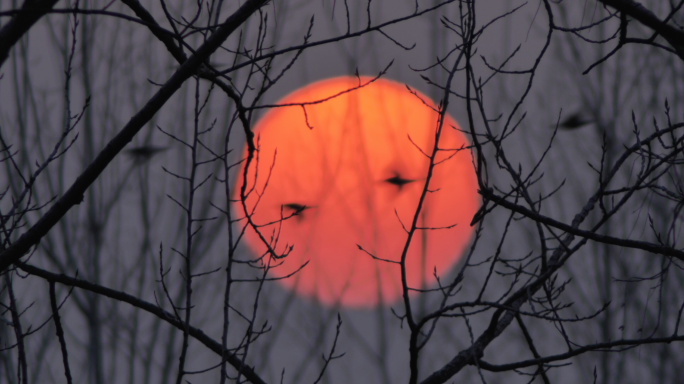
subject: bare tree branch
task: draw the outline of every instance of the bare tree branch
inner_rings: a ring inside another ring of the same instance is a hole
[[[187,329],[189,334],[219,356],[226,356],[227,361],[237,370],[241,372],[249,381],[255,384],[265,384],[265,382],[254,372],[252,368],[242,363],[241,359],[234,354],[223,349],[220,343],[212,339],[201,330],[184,323],[174,315],[162,309],[158,306],[135,297],[126,293],[98,285],[81,279],[69,277],[63,274],[56,274],[25,263],[17,263],[18,267],[26,272],[44,279],[65,285],[79,288],[126,303],[151,313],[170,324],[181,331]]]
[[[27,33],[30,28],[56,4],[58,0],[25,0],[21,10],[31,12],[23,12],[16,15],[4,26],[0,30],[0,68],[8,57],[11,49],[22,36]]]
[[[684,60],[684,31],[666,23],[661,20],[652,12],[640,3],[633,0],[597,0],[602,3],[618,10],[637,20],[642,24],[650,28],[660,35],[673,47],[680,59]]]
[[[37,244],[40,240],[72,207],[82,202],[84,198],[83,194],[117,155],[164,105],[186,80],[196,73],[199,68],[242,23],[253,13],[269,1],[267,0],[249,0],[226,20],[223,24],[174,74],[148,102],[107,145],[96,158],[76,180],[65,194],[50,209],[41,219],[8,248],[0,254],[0,271],[3,271],[27,253],[31,247]]]

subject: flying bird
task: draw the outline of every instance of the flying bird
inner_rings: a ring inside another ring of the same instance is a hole
[[[293,211],[290,215],[290,217],[295,216],[297,216],[296,220],[299,221],[303,219],[303,218],[300,214],[304,211],[313,208],[312,206],[303,205],[298,203],[289,203],[281,205],[283,209],[287,209]]]
[[[384,180],[382,181],[396,186],[400,190],[407,184],[411,183],[416,181],[417,180],[406,179],[402,177],[395,173],[396,174],[392,177]]]
[[[572,130],[580,128],[593,122],[593,120],[588,119],[580,112],[576,112],[565,119],[558,124],[559,128],[567,130]]]
[[[124,151],[133,159],[136,164],[142,164],[150,160],[154,156],[168,149],[167,147],[158,147],[150,145],[146,145],[142,146],[136,147]]]

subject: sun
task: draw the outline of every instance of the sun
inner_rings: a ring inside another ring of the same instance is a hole
[[[292,246],[292,250],[285,259],[271,261],[270,276],[275,277],[289,276],[308,260],[306,267],[278,283],[301,296],[311,298],[329,306],[364,307],[392,304],[402,295],[400,259],[420,198],[424,191],[439,118],[435,105],[429,98],[397,82],[379,79],[366,86],[320,103],[270,109],[254,127],[258,140],[258,163],[253,162],[248,172],[246,206],[263,236],[279,254]],[[468,141],[454,120],[446,115],[433,170],[415,232],[406,256],[407,283],[412,288],[426,288],[436,284],[434,273],[444,277],[459,259],[472,234],[470,223],[479,205],[476,180]],[[371,78],[339,77],[310,84],[284,97],[278,104],[292,104],[322,100],[368,82]],[[247,228],[243,239],[256,257],[266,254],[267,247],[252,228]],[[239,199],[243,172],[241,168],[233,198]],[[244,215],[243,205],[237,202],[234,209]]]

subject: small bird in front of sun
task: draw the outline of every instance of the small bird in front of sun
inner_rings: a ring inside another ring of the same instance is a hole
[[[384,182],[394,185],[400,190],[402,190],[405,185],[416,181],[417,180],[406,179],[402,177],[397,173],[392,177],[384,180],[382,181]]]
[[[288,203],[282,205],[282,209],[285,210],[289,211],[289,213],[288,217],[298,216],[296,218],[297,221],[301,221],[303,218],[302,213],[306,210],[313,208],[312,206],[309,206],[297,203]]]
[[[148,161],[153,157],[158,154],[168,149],[167,147],[160,147],[149,145],[145,145],[136,147],[126,150],[126,154],[132,158],[137,165],[142,164]]]
[[[565,130],[572,130],[580,128],[589,124],[593,123],[593,120],[586,118],[581,112],[577,112],[572,114],[559,123],[558,127]]]

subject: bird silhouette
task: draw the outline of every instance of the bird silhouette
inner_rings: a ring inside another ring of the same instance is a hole
[[[143,145],[145,146],[134,147],[125,151],[137,164],[141,164],[146,162],[150,160],[154,156],[168,149],[167,147],[158,147],[150,145]]]
[[[558,124],[559,128],[567,130],[572,130],[580,128],[589,124],[593,122],[593,120],[587,119],[581,112],[577,112],[572,114]]]
[[[300,214],[304,211],[313,208],[312,206],[309,206],[297,203],[286,203],[288,204],[284,204],[280,207],[293,211],[290,215],[290,217],[295,216],[297,221],[301,221],[304,217]]]
[[[402,177],[397,173],[392,177],[384,180],[382,181],[391,184],[395,186],[400,190],[407,184],[417,181],[410,179],[406,179]]]

